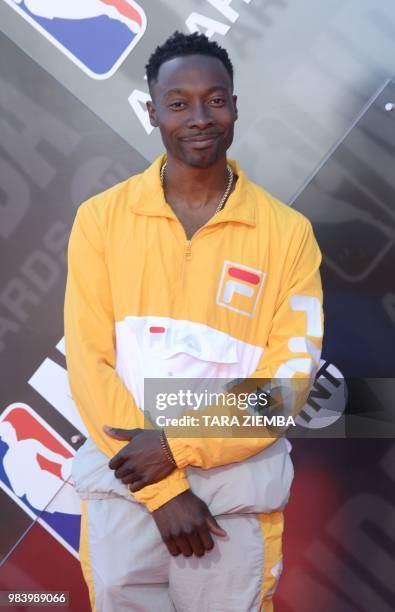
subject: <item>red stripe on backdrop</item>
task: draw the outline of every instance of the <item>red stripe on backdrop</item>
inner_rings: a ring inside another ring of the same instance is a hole
[[[139,26],[141,26],[142,22],[140,14],[125,0],[99,0],[105,4],[114,6],[121,14],[130,19],[138,23]]]

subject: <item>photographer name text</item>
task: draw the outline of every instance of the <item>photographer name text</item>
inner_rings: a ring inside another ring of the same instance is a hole
[[[245,414],[239,416],[235,415],[231,416],[223,415],[205,415],[203,414],[194,416],[186,415],[179,417],[167,417],[163,415],[156,416],[156,425],[159,427],[248,427],[283,427],[296,426],[295,420],[292,416],[274,415],[270,416],[266,415],[249,415]]]

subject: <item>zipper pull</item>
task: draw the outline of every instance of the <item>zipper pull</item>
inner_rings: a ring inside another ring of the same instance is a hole
[[[192,259],[191,244],[191,240],[187,240],[186,242],[186,246],[185,253],[186,260],[190,260]]]

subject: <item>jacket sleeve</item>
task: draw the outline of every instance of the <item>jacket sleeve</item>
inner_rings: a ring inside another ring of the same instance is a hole
[[[64,309],[64,324],[67,370],[72,396],[87,429],[97,447],[111,459],[126,443],[107,436],[101,429],[104,424],[127,429],[144,427],[144,415],[116,372],[115,325],[111,291],[108,270],[105,262],[104,235],[97,213],[91,205],[91,199],[80,206],[73,224],[68,247],[68,272],[66,285]],[[178,468],[159,482],[145,487],[132,495],[152,511],[156,509],[189,487],[184,470]]]
[[[322,289],[319,269],[321,261],[321,253],[314,236],[310,221],[304,219],[298,235],[294,240],[285,267],[280,291],[268,341],[256,370],[248,378],[248,387],[250,392],[254,391],[254,383],[251,379],[264,379],[279,386],[287,383],[293,391],[291,416],[295,418],[302,409],[310,391],[319,363],[322,345],[323,329]],[[259,426],[248,428],[248,437],[242,434],[239,427],[229,434],[229,426],[223,438],[207,436],[180,438],[179,430],[165,429],[169,444],[177,465],[181,467],[192,465],[206,469],[241,461],[259,452],[273,443],[283,431],[275,433],[270,429]],[[198,414],[215,414],[216,409],[211,406]],[[231,410],[231,416],[240,412],[236,407]]]

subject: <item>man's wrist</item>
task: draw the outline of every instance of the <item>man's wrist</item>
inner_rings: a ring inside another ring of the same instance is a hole
[[[146,505],[147,509],[152,512],[183,492],[189,489],[189,484],[184,471],[185,470],[175,469],[170,474],[160,481],[147,486],[134,493],[129,493],[138,501]]]

